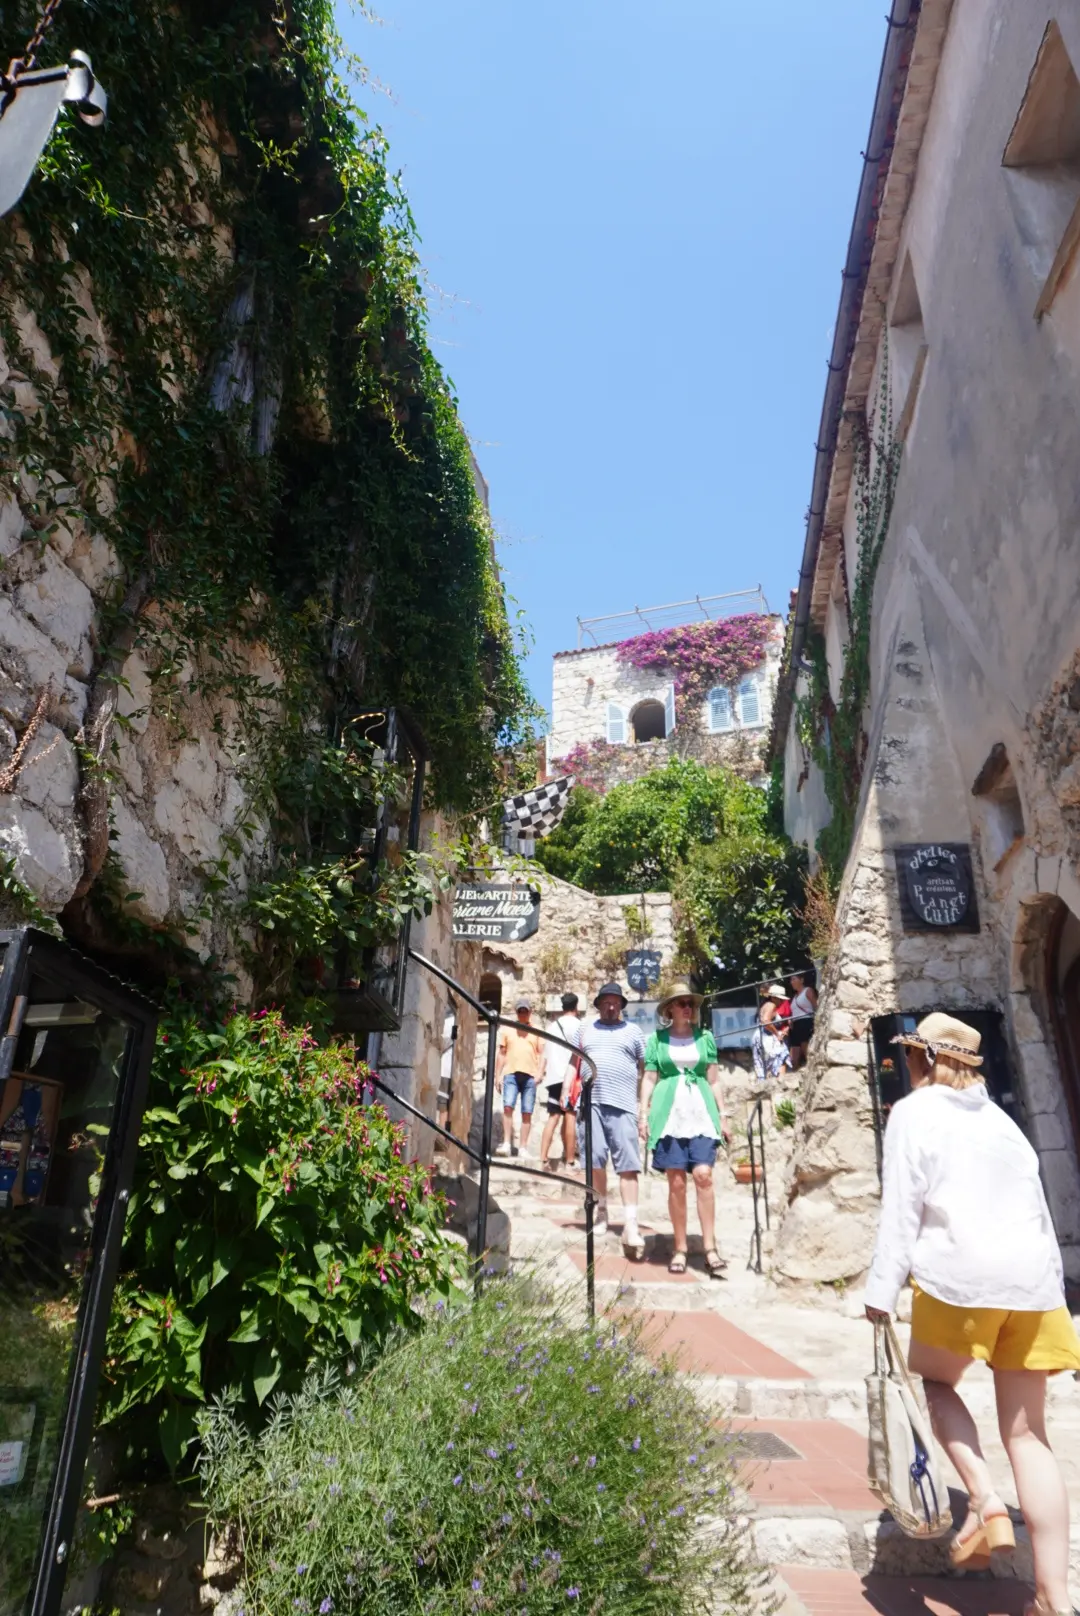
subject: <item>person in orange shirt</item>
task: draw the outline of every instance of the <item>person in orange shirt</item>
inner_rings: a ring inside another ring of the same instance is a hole
[[[529,1144],[537,1087],[546,1070],[545,1040],[529,1030],[531,1021],[531,1004],[526,998],[520,998],[516,1006],[518,1025],[501,1029],[496,1060],[495,1083],[503,1098],[504,1137],[494,1154],[507,1157],[512,1154],[514,1108],[519,1097],[521,1105],[521,1127],[519,1153],[524,1159],[534,1159]]]

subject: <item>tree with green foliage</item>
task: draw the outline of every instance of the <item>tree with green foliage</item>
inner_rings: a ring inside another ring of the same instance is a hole
[[[538,845],[537,859],[549,873],[600,894],[671,890],[677,901],[682,949],[705,980],[721,985],[759,978],[805,956],[805,940],[799,912],[803,901],[804,854],[774,828],[768,794],[729,769],[676,760],[636,781],[616,786],[604,796],[579,788],[573,791],[561,824]]]

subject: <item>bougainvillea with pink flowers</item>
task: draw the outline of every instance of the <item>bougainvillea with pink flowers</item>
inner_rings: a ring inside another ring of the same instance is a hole
[[[680,723],[698,718],[710,690],[716,687],[734,688],[745,674],[762,665],[773,629],[773,620],[765,614],[749,613],[713,621],[696,622],[642,634],[617,644],[618,660],[638,669],[671,673],[675,686],[677,716]]]

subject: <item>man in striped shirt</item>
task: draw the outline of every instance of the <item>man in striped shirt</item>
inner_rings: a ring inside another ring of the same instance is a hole
[[[597,1019],[584,1019],[570,1035],[574,1044],[595,1063],[596,1075],[592,1090],[593,1144],[592,1167],[598,1199],[594,1229],[599,1235],[608,1232],[607,1165],[609,1157],[619,1178],[624,1217],[622,1242],[625,1253],[637,1260],[644,1256],[645,1247],[638,1228],[638,1180],[641,1164],[637,1114],[639,1090],[644,1068],[645,1044],[640,1030],[622,1018],[627,1001],[618,982],[603,984],[594,1001]],[[584,1157],[584,1129],[579,1123],[579,1154]],[[583,1080],[588,1081],[589,1067],[582,1069]]]

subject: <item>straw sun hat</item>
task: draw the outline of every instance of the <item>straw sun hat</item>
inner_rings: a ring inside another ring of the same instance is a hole
[[[895,1044],[912,1045],[925,1050],[932,1064],[941,1053],[962,1064],[974,1067],[983,1064],[980,1052],[981,1035],[971,1026],[942,1012],[933,1012],[918,1023],[914,1032],[899,1034],[890,1041]]]
[[[787,991],[782,984],[775,983],[762,990],[762,997],[766,999],[771,999],[781,1002],[788,997]]]
[[[695,1009],[699,1009],[703,1001],[703,995],[695,992],[686,981],[677,981],[670,988],[664,997],[657,1004],[657,1015],[667,1016],[669,1007],[674,1000],[685,998],[693,999]]]

